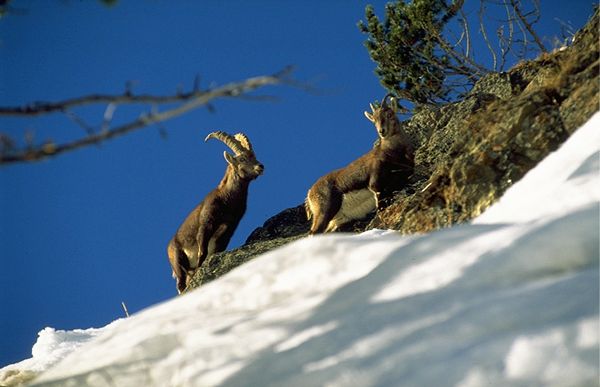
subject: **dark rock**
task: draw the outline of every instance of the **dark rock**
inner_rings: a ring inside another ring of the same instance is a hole
[[[310,228],[310,224],[306,216],[306,212],[303,204],[292,208],[287,209],[268,219],[263,225],[254,230],[246,240],[245,245],[248,245],[259,241],[270,240],[276,238],[284,238],[306,234]]]
[[[476,95],[480,94],[493,96],[500,99],[506,100],[512,97],[513,93],[513,84],[509,73],[490,73],[478,80],[468,95]]]
[[[226,251],[209,256],[200,268],[195,273],[186,291],[198,287],[211,281],[225,274],[235,268],[257,256],[293,241],[301,238],[304,235],[298,235],[290,237],[265,240],[247,245],[228,251]]]
[[[586,122],[589,117],[595,113],[600,105],[600,92],[598,82],[587,82],[582,85],[571,93],[569,97],[563,101],[559,110],[564,126],[569,133],[573,133],[578,128]],[[599,64],[592,67],[596,73],[594,78],[598,79],[598,72]]]

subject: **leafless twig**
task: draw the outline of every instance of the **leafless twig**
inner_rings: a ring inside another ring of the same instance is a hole
[[[500,49],[500,53],[501,61],[499,69],[502,72],[507,62],[507,57],[511,50],[514,42],[514,18],[511,13],[511,9],[508,4],[506,0],[504,0],[503,3],[507,17],[503,24],[499,27],[497,32],[498,42]],[[508,31],[508,35],[506,38],[504,34],[507,29]]]
[[[292,68],[287,68],[273,75],[253,77],[240,82],[231,83],[208,90],[199,90],[172,96],[133,95],[130,91],[122,95],[90,95],[54,103],[41,103],[14,108],[0,108],[0,114],[33,116],[57,111],[65,113],[72,119],[86,129],[87,136],[59,144],[49,141],[37,147],[32,141],[23,149],[13,149],[0,154],[0,164],[6,164],[27,161],[36,161],[94,144],[100,143],[145,127],[163,122],[203,106],[208,106],[210,101],[220,98],[227,98],[248,97],[246,93],[268,85],[286,84],[294,86],[300,84],[289,77]],[[157,108],[141,113],[138,118],[114,128],[110,128],[112,117],[117,106],[121,104],[134,104],[149,103],[155,106],[174,102],[180,102],[178,106],[159,112]],[[100,131],[93,131],[76,116],[68,113],[70,108],[77,106],[107,103],[102,126]]]
[[[531,25],[539,19],[539,3],[535,1],[533,2],[536,8],[537,9],[529,13],[536,15],[536,18],[530,23],[527,19],[526,15],[523,14],[519,6],[519,1],[515,0],[510,0],[516,14],[519,18],[542,52],[547,52],[547,50],[543,44],[541,40]]]
[[[75,107],[96,104],[112,104],[116,105],[135,104],[162,104],[184,102],[196,99],[201,99],[212,91],[210,90],[200,90],[199,85],[199,78],[196,76],[193,90],[189,92],[177,92],[176,94],[167,96],[146,94],[134,95],[131,89],[131,82],[127,82],[126,91],[122,94],[92,94],[64,100],[56,102],[35,102],[22,106],[16,106],[10,107],[4,106],[0,106],[0,115],[25,116],[34,116],[58,112],[63,112]],[[307,87],[307,86],[286,77],[291,72],[291,68],[287,68],[282,71],[271,76],[256,77],[247,81],[250,81],[259,78],[277,78],[280,82],[299,87]],[[231,84],[220,88],[231,86]],[[236,89],[231,88],[232,92]]]
[[[493,65],[492,67],[495,72],[497,69],[497,58],[496,53],[492,46],[490,41],[487,35],[484,23],[484,18],[485,8],[484,3],[482,0],[480,3],[480,8],[478,13],[479,17],[480,25],[480,29],[483,38],[492,56]]]
[[[461,20],[466,38],[465,45],[465,51],[464,56],[468,58],[472,57],[471,56],[471,44],[470,29],[467,18],[466,14],[465,14],[463,9],[461,8],[460,10]]]
[[[130,315],[129,313],[126,305],[125,302],[121,302],[122,307],[125,313],[125,315],[127,318],[131,316]]]

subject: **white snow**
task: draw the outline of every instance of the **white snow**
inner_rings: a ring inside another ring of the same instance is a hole
[[[0,386],[9,385],[25,380],[28,380],[36,374],[46,370],[57,363],[72,352],[95,337],[116,327],[122,320],[116,320],[110,324],[101,328],[77,329],[71,331],[57,330],[53,328],[47,327],[42,330],[38,333],[38,338],[32,349],[32,358],[27,359],[0,369]]]
[[[473,222],[424,235],[403,237],[392,232],[377,230],[357,235],[337,234],[304,239],[261,256],[200,289],[99,329],[60,331],[48,328],[41,331],[31,359],[0,369],[0,386],[19,376],[42,372],[33,384],[49,386],[393,386],[566,386],[599,385],[599,291],[600,113],[596,114],[586,125],[506,192],[502,199]]]

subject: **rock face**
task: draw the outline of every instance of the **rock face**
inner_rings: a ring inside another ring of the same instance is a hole
[[[482,78],[462,100],[441,106],[422,108],[402,124],[415,143],[415,173],[410,184],[385,203],[384,208],[367,219],[347,225],[343,231],[362,231],[372,228],[394,229],[404,234],[429,231],[467,221],[480,214],[504,193],[506,189],[562,143],[597,111],[600,104],[598,78],[599,72],[598,27],[599,14],[597,10],[588,24],[575,35],[571,46],[541,56],[536,60],[522,62],[506,73],[493,73]],[[189,288],[197,287],[221,275],[260,254],[304,236],[310,228],[303,205],[285,210],[269,219],[263,225],[252,232],[243,247],[211,256],[196,273]]]
[[[589,22],[574,38],[574,42],[570,47],[542,56],[536,60],[520,63],[507,73],[489,75],[481,79],[463,100],[440,107],[435,107],[419,112],[407,124],[407,129],[420,133],[423,127],[431,128],[431,135],[420,142],[415,155],[417,170],[414,192],[400,192],[392,203],[378,214],[369,227],[395,229],[404,234],[429,231],[469,220],[478,215],[502,195],[505,190],[562,143],[597,110],[599,105],[598,86],[599,55],[598,50],[598,11]]]
[[[287,209],[272,217],[267,220],[262,227],[255,229],[246,240],[245,245],[247,245],[266,240],[271,240],[277,238],[283,238],[306,234],[310,228],[310,223],[307,219],[304,205],[299,205],[295,207]]]

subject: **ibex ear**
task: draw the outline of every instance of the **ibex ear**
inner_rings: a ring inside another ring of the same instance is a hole
[[[372,114],[366,111],[364,111],[364,114],[366,118],[370,121],[374,123],[375,121],[375,120]]]
[[[230,154],[226,151],[223,152],[224,157],[228,164],[232,166],[233,168],[236,164],[236,162],[235,157]]]

